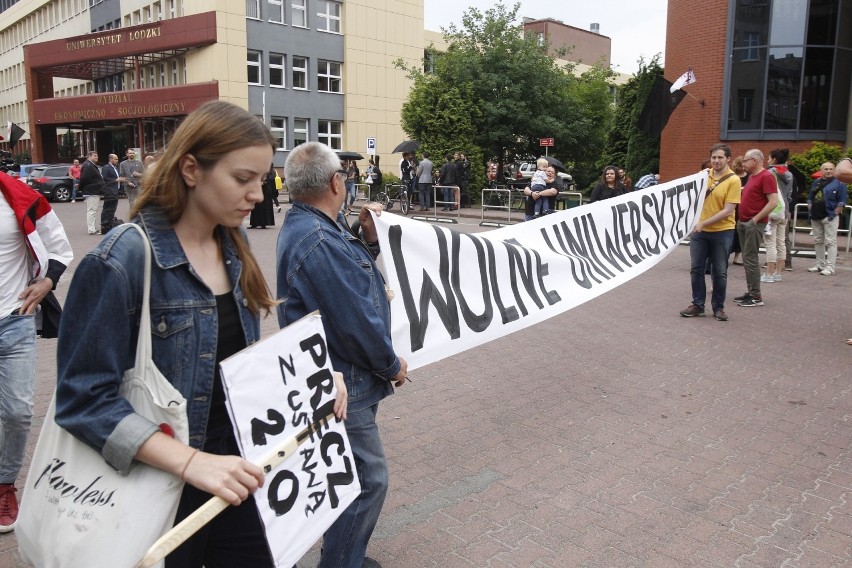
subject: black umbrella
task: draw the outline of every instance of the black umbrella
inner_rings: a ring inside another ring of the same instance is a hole
[[[397,153],[401,152],[404,153],[408,153],[413,152],[420,148],[421,144],[418,140],[408,140],[403,142],[396,146],[392,153]]]
[[[545,156],[545,158],[548,162],[550,165],[554,166],[557,170],[566,171],[567,171],[564,165],[557,159],[553,157],[547,156]]]
[[[360,153],[352,151],[338,151],[337,154],[341,160],[360,160],[364,159]]]

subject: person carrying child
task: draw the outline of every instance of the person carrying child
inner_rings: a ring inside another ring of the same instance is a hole
[[[532,177],[531,184],[531,189],[534,193],[546,189],[547,180],[545,171],[548,165],[547,158],[539,158],[536,163],[537,168]],[[550,206],[550,201],[546,199],[540,199],[535,201],[534,206],[534,217],[538,217],[544,214],[552,213]],[[529,195],[528,200],[533,199]]]

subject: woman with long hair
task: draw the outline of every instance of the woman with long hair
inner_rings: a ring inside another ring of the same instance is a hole
[[[242,222],[262,199],[261,184],[268,171],[276,144],[267,127],[246,111],[230,103],[215,101],[202,106],[183,121],[154,169],[148,170],[130,216],[147,233],[153,254],[150,301],[151,329],[139,330],[146,242],[130,225],[116,227],[81,262],[70,285],[58,341],[57,423],[93,448],[117,471],[127,471],[137,461],[172,473],[186,482],[175,521],[179,522],[215,494],[232,505],[166,559],[166,567],[237,566],[274,566],[252,494],[263,482],[263,470],[241,458],[225,402],[219,362],[259,339],[261,315],[266,315],[276,303],[249,248]],[[154,364],[186,399],[190,444],[182,443],[139,414],[117,393],[124,371],[133,367],[138,333],[151,333]],[[342,392],[334,408],[341,418],[345,413],[345,386],[336,381]]]
[[[617,167],[613,165],[609,165],[604,168],[600,179],[591,192],[590,202],[594,202],[618,196],[623,194],[627,191],[624,185],[620,180]]]

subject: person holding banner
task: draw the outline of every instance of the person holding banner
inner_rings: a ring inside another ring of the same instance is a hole
[[[728,258],[735,231],[734,210],[740,201],[741,189],[739,178],[728,166],[731,154],[730,146],[723,144],[716,144],[711,149],[710,155],[711,165],[709,172],[708,187],[702,211],[690,237],[692,303],[679,314],[684,317],[705,316],[706,287],[705,270],[708,258],[712,267],[711,273],[712,285],[711,305],[715,320],[727,322],[728,318],[724,310],[727,281]]]
[[[170,472],[185,482],[175,522],[179,522],[215,495],[232,504],[167,558],[165,567],[274,566],[252,494],[265,480],[261,468],[241,458],[229,415],[218,363],[260,338],[260,316],[276,306],[249,246],[242,222],[263,198],[261,183],[269,170],[276,144],[268,128],[253,115],[231,103],[215,100],[200,107],[182,122],[155,168],[148,170],[130,216],[147,234],[154,254],[150,291],[151,330],[138,330],[144,275],[145,241],[131,226],[117,227],[79,264],[69,290],[57,350],[56,423],[95,449],[114,468],[123,473],[140,462]],[[153,333],[153,362],[187,400],[189,446],[168,435],[169,428],[140,416],[118,392],[124,371],[133,367],[138,333]],[[345,387],[340,380],[336,411],[345,415]],[[144,510],[133,523],[144,523]]]
[[[327,145],[309,141],[291,151],[286,163],[289,187],[294,203],[281,228],[276,246],[277,268],[278,321],[282,328],[317,310],[322,315],[332,367],[342,372],[349,391],[349,400],[345,425],[362,489],[360,496],[345,510],[325,533],[319,568],[356,568],[379,565],[375,560],[365,559],[366,549],[383,505],[388,485],[388,468],[376,421],[378,403],[406,381],[408,364],[397,356],[392,345],[389,298],[383,278],[374,260],[378,237],[371,213],[381,214],[381,206],[373,203],[363,207],[359,215],[362,239],[351,232],[340,209],[346,197],[343,172],[339,168],[337,156]]]

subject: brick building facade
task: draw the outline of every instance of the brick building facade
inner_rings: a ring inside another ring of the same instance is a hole
[[[725,0],[719,3],[699,2],[692,0],[669,0],[665,64],[667,80],[674,81],[692,65],[697,82],[684,88],[688,94],[673,113],[661,137],[660,175],[664,179],[672,179],[697,171],[712,145],[721,141],[730,145],[734,156],[742,155],[749,148],[760,148],[766,155],[772,148],[787,147],[793,153],[804,151],[816,140],[847,146],[852,145],[850,138],[849,64],[852,11],[852,0],[773,2],[769,0]],[[778,70],[785,54],[797,64],[792,86],[800,85],[789,121],[798,120],[796,128],[733,129],[737,113],[744,113],[736,98],[738,85],[731,86],[734,81],[744,81],[734,68],[738,62],[748,60],[744,54],[752,52],[757,66],[752,78],[763,98],[754,103],[762,115],[754,114],[753,121],[763,120],[762,126],[768,125],[771,112],[767,101],[775,95],[773,89],[778,82]],[[824,129],[802,128],[802,109],[811,92],[810,85],[827,81],[833,82],[831,93],[823,97],[833,105],[831,122]],[[834,51],[833,68],[815,80],[810,75],[817,75],[808,62],[809,55],[818,49]],[[801,41],[778,48],[772,48],[774,28],[795,28],[798,23],[804,34]],[[823,31],[817,34],[810,28],[823,26],[837,32],[834,40]],[[754,38],[754,47],[743,47],[743,35]],[[739,24],[746,13],[750,25]],[[788,14],[791,5],[802,12]],[[832,12],[825,14],[826,5],[832,5]],[[801,60],[788,55],[801,53]]]

